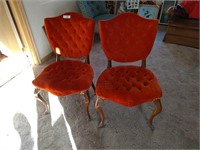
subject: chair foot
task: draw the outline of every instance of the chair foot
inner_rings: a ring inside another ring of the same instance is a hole
[[[102,99],[99,97],[98,96],[95,104],[95,108],[97,112],[98,112],[101,119],[101,120],[98,126],[100,128],[104,126],[104,121],[105,119],[103,111],[101,107],[101,105]]]
[[[49,112],[49,105],[46,100],[44,100],[42,96],[40,94],[41,90],[37,88],[36,88],[34,92],[36,100],[40,101],[45,107],[45,109],[44,114],[48,114]]]
[[[91,120],[91,117],[89,113],[89,108],[90,100],[89,91],[88,90],[84,92],[85,102],[85,109],[89,120]]]
[[[148,120],[149,120],[150,127],[153,131],[154,130],[154,126],[152,124],[154,117],[159,114],[162,110],[162,106],[160,100],[161,99],[157,99],[154,101],[155,107],[155,109],[152,113]]]

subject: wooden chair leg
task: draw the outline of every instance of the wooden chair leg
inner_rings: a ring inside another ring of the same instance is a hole
[[[155,106],[155,110],[154,110],[149,118],[149,122],[152,129],[154,128],[152,124],[154,117],[159,114],[162,110],[162,106],[160,100],[161,99],[156,99],[154,102]]]
[[[105,119],[103,111],[101,107],[101,105],[102,99],[99,97],[98,96],[95,104],[95,108],[96,110],[99,114],[101,120],[98,126],[100,128],[104,126],[104,121]]]
[[[92,87],[94,91],[95,94],[95,86],[93,82],[92,83]]]
[[[85,102],[85,109],[88,116],[89,120],[91,119],[89,112],[89,108],[90,100],[89,91],[88,90],[84,92]]]
[[[49,112],[49,105],[47,101],[43,99],[43,98],[40,94],[41,90],[37,88],[36,88],[34,92],[36,100],[40,101],[45,107],[45,109],[44,114],[50,113]]]

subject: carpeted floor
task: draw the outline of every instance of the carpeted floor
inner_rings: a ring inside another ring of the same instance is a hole
[[[37,149],[42,150],[46,149],[50,150],[89,149],[199,149],[199,50],[193,48],[172,44],[162,42],[165,30],[161,28],[158,33],[152,52],[147,60],[147,67],[151,69],[156,75],[159,81],[163,91],[163,96],[162,101],[163,109],[162,113],[157,116],[154,121],[155,130],[151,131],[147,123],[147,119],[153,108],[153,103],[148,103],[132,108],[126,108],[109,101],[103,102],[103,108],[106,119],[104,128],[98,129],[97,126],[99,119],[94,107],[96,97],[91,87],[90,90],[91,99],[90,112],[93,120],[88,121],[84,108],[83,95],[71,95],[67,97],[56,97],[46,92],[41,93],[49,101],[51,109],[51,114],[43,115],[44,107],[40,102],[36,102],[33,96],[33,92],[34,88],[31,83],[32,79],[48,64],[55,60],[52,59],[42,65],[33,67],[33,70],[29,68],[18,76],[14,81],[10,82],[0,89],[1,95],[1,102],[5,104],[0,106],[0,118],[2,119],[0,125],[0,149]],[[91,64],[94,69],[95,74],[94,79],[94,83],[96,83],[97,78],[106,67],[106,59],[101,49],[101,46],[98,38],[96,37],[91,54]],[[8,89],[9,93],[5,94]]]

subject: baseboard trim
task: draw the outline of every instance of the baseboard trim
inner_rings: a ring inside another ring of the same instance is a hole
[[[52,52],[50,53],[41,59],[42,64],[43,63],[48,60],[54,55],[55,55],[54,52]]]

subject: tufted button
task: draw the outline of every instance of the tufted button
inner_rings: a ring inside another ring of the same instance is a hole
[[[92,33],[93,33],[92,29],[94,26],[94,21],[90,19],[82,17],[82,16],[76,14],[72,14],[72,18],[70,19],[63,19],[63,14],[62,17],[60,16],[52,18],[46,18],[45,21],[45,28],[49,30],[46,31],[50,38],[49,39],[50,42],[53,47],[53,48],[55,52],[55,47],[60,47],[62,56],[66,57],[70,57],[79,58],[88,55],[90,48],[88,45],[90,45],[93,40]],[[81,44],[76,43],[76,42],[83,43],[84,43],[85,47],[81,47]],[[77,48],[78,48],[82,51],[80,54],[79,50],[77,53]],[[73,50],[73,52],[69,51],[69,48]],[[69,47],[67,47],[65,43],[67,43]],[[87,32],[87,35],[83,34]],[[78,44],[74,46],[74,43]]]
[[[149,84],[146,82],[144,82],[143,85],[146,86]]]

